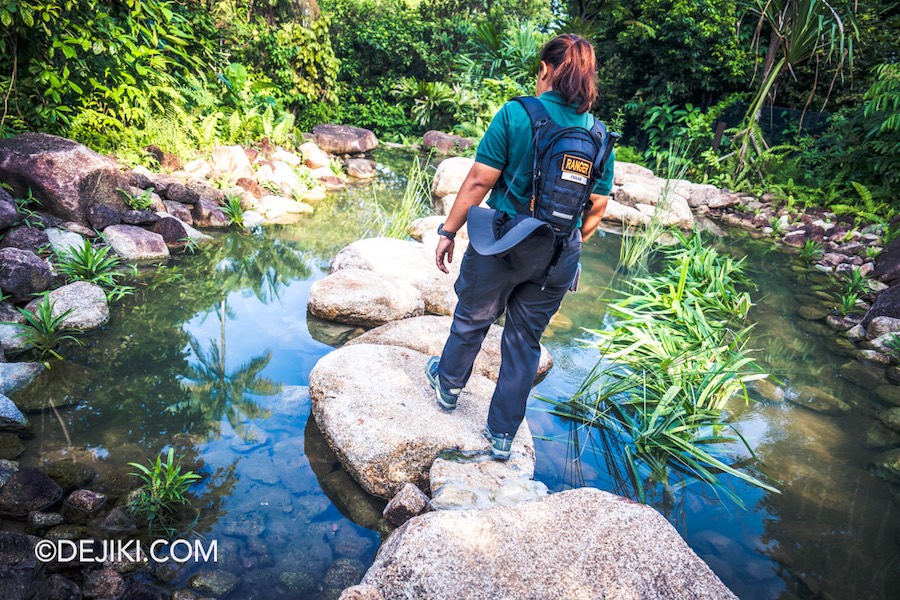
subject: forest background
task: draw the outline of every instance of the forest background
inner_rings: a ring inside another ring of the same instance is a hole
[[[884,224],[900,211],[896,193],[900,180],[900,4],[891,1],[819,0],[611,0],[80,0],[0,0],[0,137],[36,130],[67,136],[130,163],[152,164],[151,143],[186,159],[217,144],[269,141],[289,146],[302,143],[302,132],[323,121],[372,128],[382,140],[411,144],[426,130],[439,129],[479,140],[496,109],[515,95],[532,93],[540,46],[557,32],[576,32],[590,39],[598,52],[600,95],[592,112],[625,135],[618,158],[664,170],[672,160],[687,160],[687,178],[772,198],[791,206],[820,206]]]

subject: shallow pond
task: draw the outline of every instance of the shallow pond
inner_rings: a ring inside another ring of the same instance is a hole
[[[36,435],[20,459],[23,464],[86,462],[100,474],[90,486],[121,497],[136,486],[128,461],[145,462],[170,445],[185,457],[185,464],[207,476],[195,491],[202,516],[194,530],[207,540],[218,540],[219,566],[243,578],[237,598],[336,598],[342,588],[356,583],[373,559],[381,537],[378,521],[383,503],[368,496],[345,474],[308,415],[307,378],[316,361],[346,339],[348,331],[306,317],[306,298],[311,284],[325,275],[332,256],[346,244],[367,234],[375,197],[388,204],[402,188],[406,157],[385,153],[379,183],[330,196],[318,206],[315,214],[294,225],[271,227],[250,235],[228,234],[213,248],[176,260],[176,267],[143,274],[135,295],[114,306],[109,326],[86,337],[84,347],[66,347],[69,363],[56,365],[29,397],[42,412],[32,416]],[[758,456],[756,467],[774,479],[784,494],[771,494],[726,477],[726,483],[744,499],[746,510],[695,484],[670,497],[649,499],[741,598],[889,598],[900,588],[899,515],[888,485],[866,472],[865,434],[878,407],[869,391],[840,379],[836,369],[849,359],[832,350],[834,335],[818,322],[804,321],[797,313],[799,298],[824,281],[794,270],[799,261],[737,233],[721,240],[721,249],[748,257],[749,270],[759,286],[750,318],[757,324],[751,346],[760,349],[758,360],[788,386],[809,385],[824,389],[855,407],[846,416],[825,416],[789,403],[733,403],[730,413]],[[544,340],[556,360],[552,372],[536,389],[537,395],[565,397],[599,358],[578,342],[585,328],[601,327],[620,245],[616,235],[596,236],[586,247],[580,292],[568,295]],[[533,397],[528,416],[537,449],[537,477],[555,491],[583,485],[627,493],[627,486],[608,466],[598,437],[545,412],[547,405]],[[183,588],[198,566],[155,567],[155,580],[171,589]]]

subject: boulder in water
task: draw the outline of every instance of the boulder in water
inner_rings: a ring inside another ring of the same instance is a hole
[[[377,589],[384,598],[467,598],[473,600],[502,598],[695,598],[733,600],[735,596],[688,546],[666,519],[653,508],[592,488],[581,488],[551,495],[536,501],[481,510],[437,511],[416,517],[398,529],[383,543],[374,562],[361,583]]]

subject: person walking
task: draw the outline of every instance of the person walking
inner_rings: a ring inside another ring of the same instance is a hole
[[[473,364],[488,330],[505,311],[506,317],[501,346],[501,366],[483,434],[489,443],[491,457],[500,460],[509,459],[513,439],[525,415],[526,404],[540,360],[540,338],[577,276],[582,243],[593,235],[605,211],[613,179],[614,153],[608,155],[582,215],[579,209],[578,222],[561,244],[549,226],[531,218],[526,228],[523,215],[534,213],[535,138],[532,119],[523,102],[509,101],[494,116],[478,148],[474,164],[463,183],[446,221],[437,229],[440,236],[436,251],[436,266],[446,274],[454,256],[454,236],[469,218],[469,245],[464,255],[455,287],[458,298],[450,333],[440,357],[429,358],[425,372],[440,407],[448,412],[455,409],[460,394],[472,372]],[[542,49],[535,94],[548,117],[559,127],[578,127],[591,132],[596,120],[588,112],[597,95],[597,67],[593,46],[581,36],[566,33],[549,41]],[[494,190],[487,202],[494,212],[476,208],[490,190]],[[567,177],[579,179],[576,167]],[[486,229],[491,239],[482,241]]]

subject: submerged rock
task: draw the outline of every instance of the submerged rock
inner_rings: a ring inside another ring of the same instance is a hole
[[[402,319],[423,314],[425,307],[418,290],[402,281],[391,281],[371,271],[356,269],[345,269],[336,272],[314,283],[310,289],[308,299],[308,311],[318,318],[367,327],[376,327],[395,320]]]
[[[191,578],[189,584],[191,588],[220,598],[226,596],[235,590],[240,584],[240,580],[237,576],[222,570],[216,570],[200,573]]]
[[[900,407],[885,410],[877,415],[878,420],[882,422],[885,426],[893,431],[900,433]]]
[[[25,451],[25,447],[18,435],[13,433],[0,433],[0,460],[12,460],[17,458]]]
[[[16,472],[0,490],[0,515],[23,520],[31,511],[41,511],[56,503],[62,496],[62,490],[52,479],[39,469],[32,467],[26,467]]]
[[[841,366],[839,372],[842,377],[866,389],[873,389],[886,382],[883,368],[880,369],[868,367],[857,361],[851,361]]]
[[[829,393],[811,386],[798,386],[796,389],[786,395],[787,400],[792,403],[823,414],[838,414],[850,411],[851,406]]]
[[[900,449],[893,449],[873,457],[869,464],[869,469],[872,474],[891,483],[900,484]]]
[[[488,446],[481,435],[494,385],[488,380],[475,373],[461,396],[458,408],[451,414],[445,413],[435,404],[433,392],[423,373],[428,356],[404,348],[361,344],[341,348],[321,358],[309,377],[313,414],[324,436],[346,469],[370,494],[391,499],[407,482],[428,490],[430,468],[436,457],[444,450],[488,454]],[[513,456],[522,455],[533,465],[534,449],[528,424],[524,421],[513,444]]]
[[[394,321],[373,329],[346,343],[347,346],[363,344],[385,345],[403,347],[431,356],[435,355],[439,356],[448,337],[452,321],[452,317],[427,315]],[[492,324],[482,344],[482,348],[474,363],[473,371],[496,382],[499,372],[501,360],[500,351],[503,328]],[[534,382],[540,381],[552,367],[553,360],[546,348],[541,345],[541,356]]]
[[[866,431],[866,445],[869,449],[882,451],[890,449],[900,446],[900,433],[887,427],[883,423],[876,422]]]
[[[875,395],[878,400],[891,405],[900,407],[900,386],[884,384],[877,387],[874,390]]]
[[[384,543],[361,583],[378,589],[385,598],[467,598],[473,600],[502,598],[674,598],[735,599],[732,593],[688,546],[664,517],[652,508],[590,487],[555,494],[533,502],[482,510],[436,511],[415,518],[394,532]]]
[[[122,576],[114,570],[109,568],[104,568],[88,573],[85,577],[84,581],[83,592],[86,598],[119,598],[122,594],[125,588],[125,582]]]

